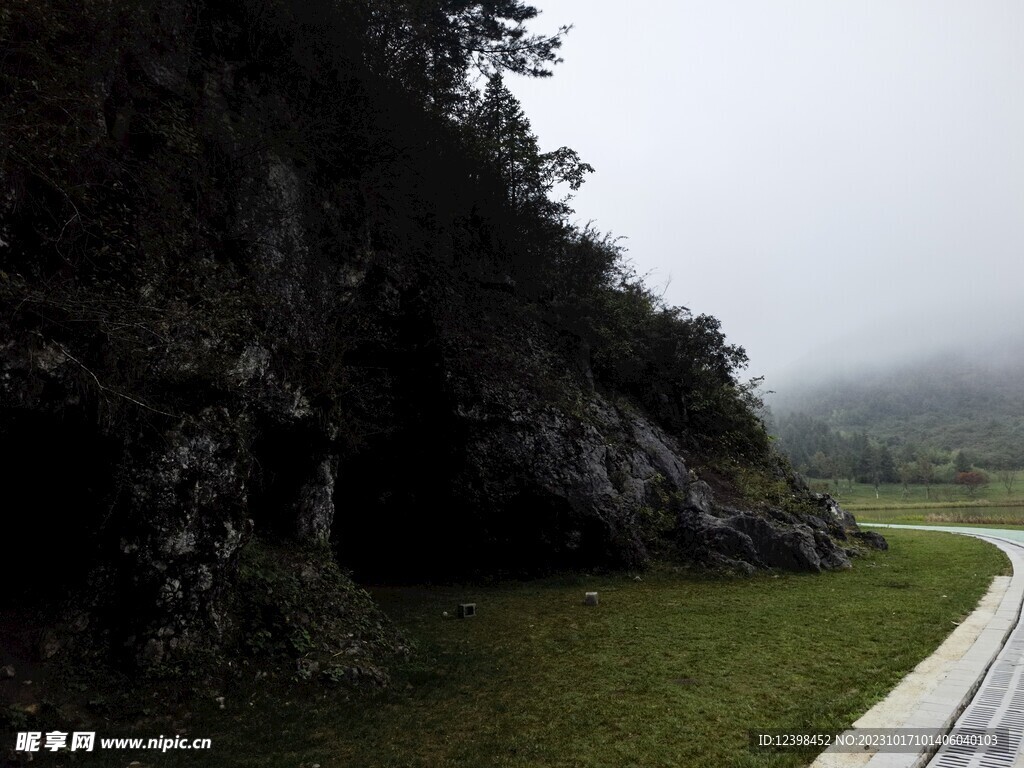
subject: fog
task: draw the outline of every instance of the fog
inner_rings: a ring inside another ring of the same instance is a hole
[[[532,24],[538,32],[573,23],[553,78],[510,81],[546,151],[567,144],[597,169],[574,199],[578,221],[621,236],[637,269],[673,304],[717,316],[730,340],[745,347],[751,359],[748,375],[766,375],[768,387],[803,368],[823,373],[979,344],[1024,327],[1020,298],[1024,279],[1024,4],[1006,0],[861,2],[776,0],[720,3],[656,0],[625,4],[603,0],[534,0],[543,15]]]

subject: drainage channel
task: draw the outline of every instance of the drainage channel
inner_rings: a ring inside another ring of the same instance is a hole
[[[962,732],[999,729],[1005,732],[1009,742],[1008,748],[983,753],[970,746],[947,745],[940,749],[928,764],[928,768],[1011,768],[1016,765],[1024,735],[1024,623],[1018,622],[985,677],[975,696],[956,722],[954,728]],[[1024,549],[1020,542],[999,538],[999,542]],[[992,541],[997,537],[977,536]]]

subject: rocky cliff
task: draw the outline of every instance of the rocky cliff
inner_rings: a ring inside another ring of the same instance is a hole
[[[814,571],[848,567],[857,542],[855,522],[826,498],[812,498],[780,467],[732,378],[736,351],[677,311],[658,308],[636,284],[611,280],[610,253],[572,232],[540,194],[528,206],[488,160],[491,145],[460,121],[380,68],[371,3],[334,4],[324,17],[300,3],[118,2],[89,3],[12,1],[0,11],[3,146],[0,150],[0,434],[13,459],[5,466],[9,540],[46,548],[54,562],[47,574],[6,595],[4,608],[75,603],[57,646],[88,648],[130,666],[152,668],[215,649],[253,647],[245,638],[273,629],[265,646],[297,653],[294,630],[328,656],[356,647],[340,676],[379,678],[377,661],[404,648],[401,640],[338,566],[381,579],[534,573],[557,568],[640,568],[656,557],[743,570],[771,567]],[[701,474],[730,448],[775,490],[764,499],[719,481],[720,504]],[[269,580],[298,594],[306,589],[335,596],[305,607],[256,599]],[[636,308],[637,343],[627,349],[617,322]],[[657,354],[670,341],[671,375],[658,373]]]

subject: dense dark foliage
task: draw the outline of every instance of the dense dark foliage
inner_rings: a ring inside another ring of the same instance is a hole
[[[753,385],[739,383],[745,352],[726,341],[716,319],[665,305],[636,277],[615,239],[569,224],[571,194],[593,169],[568,147],[544,153],[502,74],[549,75],[566,29],[544,36],[526,28],[538,12],[519,0],[424,2],[420,0],[92,0],[7,0],[0,9],[0,358],[0,438],[23,455],[5,466],[4,484],[19,508],[43,507],[17,519],[13,535],[30,540],[49,532],[68,571],[5,598],[8,604],[60,599],[77,584],[92,637],[149,666],[229,635],[229,604],[260,613],[266,606],[230,598],[263,582],[261,562],[283,584],[302,585],[330,542],[342,565],[381,578],[428,578],[586,567],[639,566],[676,546],[678,515],[692,511],[692,554],[715,532],[711,492],[689,470],[706,468],[726,500],[773,505],[777,524],[794,528],[796,519],[781,511],[800,490],[770,448]],[[815,548],[839,553],[826,534],[794,538],[807,567],[823,568]],[[244,554],[256,539],[305,546],[294,558],[268,545],[254,562]],[[805,509],[829,515],[836,537],[851,523],[817,500]],[[749,569],[769,562],[738,528]],[[774,524],[763,523],[761,545],[782,539]],[[366,601],[353,595],[337,612],[359,611]],[[39,492],[58,473],[68,490]],[[308,625],[329,635],[334,619]]]
[[[557,183],[575,189],[591,169],[568,148],[541,154],[524,114],[501,81],[500,72],[547,75],[565,29],[547,37],[525,31],[536,10],[519,3],[327,2],[155,3],[114,0],[92,4],[14,1],[0,11],[4,66],[0,73],[3,193],[17,204],[0,219],[6,321],[21,334],[35,334],[58,343],[80,367],[84,405],[113,419],[130,413],[160,422],[184,411],[216,365],[196,359],[194,369],[166,372],[174,385],[151,374],[173,347],[207,337],[210,357],[231,353],[232,340],[269,336],[282,376],[315,384],[321,408],[343,408],[350,439],[390,428],[381,379],[394,367],[377,353],[399,329],[373,323],[375,308],[315,289],[317,272],[359,263],[360,271],[385,272],[398,262],[423,305],[459,324],[490,299],[480,286],[514,294],[516,321],[547,338],[596,387],[633,397],[689,445],[724,452],[762,453],[765,437],[735,376],[746,361],[742,349],[726,343],[715,319],[663,306],[628,269],[614,241],[566,224],[567,204],[550,198]],[[301,206],[302,226],[320,233],[318,252],[310,254],[302,275],[259,262],[267,233],[292,211],[265,211],[259,221],[238,214],[256,192],[243,181],[252,164],[268,157],[286,158],[299,172],[298,204],[313,187],[331,195]],[[318,313],[267,301],[267,282],[298,281]],[[234,121],[227,124],[213,107],[226,99]],[[491,77],[482,93],[470,84],[478,72]]]

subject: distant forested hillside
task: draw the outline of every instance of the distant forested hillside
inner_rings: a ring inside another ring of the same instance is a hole
[[[944,353],[913,364],[907,363],[826,380],[810,381],[780,388],[771,398],[771,430],[778,438],[778,443],[799,470],[816,477],[835,475],[872,482],[878,474],[882,482],[895,482],[907,475],[921,474],[916,467],[923,461],[937,468],[945,466],[948,474],[974,467],[993,469],[1024,466],[1024,356],[1013,353],[1020,345],[1005,343],[998,354]]]

